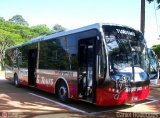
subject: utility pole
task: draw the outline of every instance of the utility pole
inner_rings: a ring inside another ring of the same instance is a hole
[[[144,36],[145,30],[145,0],[141,0],[141,16],[140,25],[140,29]]]

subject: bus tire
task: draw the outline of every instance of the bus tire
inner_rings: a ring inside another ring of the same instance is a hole
[[[57,93],[58,99],[63,102],[67,102],[68,100],[68,89],[66,83],[63,81],[61,81],[58,86]]]
[[[20,87],[19,79],[18,78],[17,74],[14,74],[14,84],[16,87]]]

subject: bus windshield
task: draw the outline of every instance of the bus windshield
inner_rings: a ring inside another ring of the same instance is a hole
[[[139,32],[129,28],[120,26],[104,26],[103,29],[104,31],[107,48],[108,53],[108,57],[110,69],[111,70],[115,72],[116,71],[118,72],[123,71],[127,69],[127,71],[131,70],[131,68],[132,66],[137,67],[139,67],[143,69],[145,68],[144,59],[145,61],[145,46],[144,39],[141,33],[139,33]]]

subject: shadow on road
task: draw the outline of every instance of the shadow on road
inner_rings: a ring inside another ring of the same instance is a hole
[[[5,115],[12,116],[16,116],[26,118],[35,118],[48,117],[46,118],[53,117],[57,118],[72,117],[82,117],[80,118],[88,117],[92,117],[99,118],[97,117],[104,118],[102,117],[109,118],[116,117],[116,112],[125,109],[133,107],[129,105],[114,106],[112,107],[103,107],[95,106],[95,105],[80,101],[76,101],[72,100],[67,104],[65,104],[65,105],[84,111],[83,113],[81,112],[74,111],[74,110],[46,100],[42,98],[37,97],[30,94],[28,93],[32,93],[46,98],[54,101],[59,102],[53,94],[49,94],[45,92],[32,88],[26,87],[17,88],[10,82],[6,80],[2,79],[0,79],[0,108],[1,116]],[[150,100],[146,100],[136,103],[137,104],[147,102]]]

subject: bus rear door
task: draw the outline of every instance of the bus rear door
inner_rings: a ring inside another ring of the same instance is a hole
[[[36,64],[37,60],[36,62],[37,58],[37,49],[31,49],[30,51],[29,49],[28,56],[28,85],[31,86],[35,86],[36,80],[35,74],[36,68]]]

